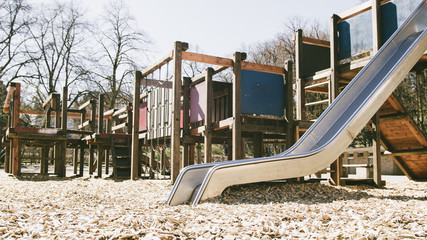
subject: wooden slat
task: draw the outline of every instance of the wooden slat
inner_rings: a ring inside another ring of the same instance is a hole
[[[302,41],[304,44],[315,45],[315,46],[328,47],[329,49],[330,45],[330,42],[328,41],[318,39],[307,37],[302,37]]]
[[[91,125],[92,121],[90,120],[88,120],[84,122],[83,123],[78,125],[78,128],[81,129],[82,129],[90,125]]]
[[[82,110],[87,107],[91,104],[93,100],[88,100],[88,101],[79,106],[79,108],[77,109]]]
[[[410,116],[407,116],[406,120],[405,118],[405,123],[406,125],[412,133],[413,135],[419,142],[422,146],[427,147],[427,140],[426,138],[415,123]]]
[[[173,59],[173,51],[172,51],[158,61],[152,65],[146,68],[142,71],[140,75],[138,75],[139,79],[141,80],[145,77],[151,73],[155,71],[165,64]]]
[[[120,115],[128,111],[132,110],[132,107],[130,106],[126,106],[118,110],[113,113],[112,117],[115,117]]]
[[[340,19],[339,18],[338,22],[341,22],[345,20],[360,14],[367,11],[371,9],[372,7],[371,1],[367,1],[353,8],[339,14],[337,14]]]
[[[203,81],[204,81],[205,77],[205,75],[206,74],[202,73],[197,76],[194,77],[190,80],[192,81],[191,85],[195,85]],[[219,66],[215,68],[214,69],[213,75],[214,73],[214,75],[228,68],[229,67]]]
[[[388,153],[384,153],[384,155],[391,156],[404,156],[421,155],[427,155],[427,148],[423,148],[425,149],[420,149],[402,150],[398,150]]]
[[[305,106],[311,106],[316,105],[325,104],[329,102],[329,99],[324,99],[326,100],[315,101],[317,102],[306,103]]]
[[[225,58],[207,55],[203,54],[188,52],[182,52],[182,60],[186,60],[191,61],[202,63],[215,65],[227,67],[232,67],[233,63],[232,59]]]
[[[16,89],[15,87],[15,83],[11,83],[11,87],[10,85],[9,90],[6,97],[3,109],[4,114],[5,113],[9,113],[9,108],[10,102],[14,93],[15,89]]]
[[[50,104],[53,98],[54,94],[57,94],[55,93],[51,93],[48,97],[43,103],[42,106],[43,108],[47,106],[49,104]]]
[[[112,126],[112,131],[115,131],[126,127],[127,125],[126,121],[125,123],[122,123],[113,127]]]

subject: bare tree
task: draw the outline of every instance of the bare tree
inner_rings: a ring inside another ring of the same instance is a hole
[[[323,40],[327,40],[329,35],[327,30],[317,21],[314,21],[308,25],[308,21],[300,16],[293,16],[286,21],[284,25],[284,30],[271,40],[255,44],[250,46],[247,51],[250,60],[258,63],[278,66],[282,66],[286,60],[295,60],[295,48],[294,35],[296,30],[302,29],[304,36],[311,37]]]
[[[2,0],[0,4],[0,80],[5,81],[6,88],[10,82],[21,76],[22,68],[28,63],[24,57],[24,45],[28,39],[26,36],[30,22],[27,17],[30,7],[22,0],[16,0],[10,1]]]
[[[33,86],[35,94],[32,102],[36,105],[42,103],[48,94],[56,91],[60,92],[63,86],[75,86],[87,73],[83,66],[80,47],[83,43],[84,24],[82,21],[82,16],[78,9],[71,3],[67,4],[57,3],[52,6],[41,5],[39,10],[34,12],[36,22],[29,30],[31,38],[31,42],[27,49],[28,58],[31,60],[31,67],[28,69],[31,73],[31,77],[27,77],[25,81],[29,86]]]
[[[141,30],[134,27],[136,23],[129,13],[123,1],[112,1],[106,6],[104,15],[101,21],[103,24],[96,29],[100,30],[94,34],[99,50],[99,55],[96,56],[95,62],[97,66],[93,71],[93,82],[100,91],[107,94],[106,101],[106,107],[111,109],[115,107],[121,100],[125,103],[131,101],[132,77],[132,73],[138,66],[137,61],[142,60],[140,56],[146,56],[145,54],[148,49],[150,42],[147,35]]]

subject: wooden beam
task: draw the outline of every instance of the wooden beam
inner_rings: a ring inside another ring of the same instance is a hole
[[[281,67],[278,67],[260,64],[242,61],[241,64],[241,68],[244,70],[249,70],[253,71],[270,73],[275,74],[285,75],[285,69]]]
[[[152,65],[146,68],[142,71],[140,73],[142,74],[138,75],[139,79],[140,80],[141,80],[145,77],[151,73],[155,71],[161,67],[166,64],[173,59],[174,52],[172,51],[158,61],[156,62]]]
[[[395,150],[389,153],[384,153],[384,155],[389,156],[405,156],[422,155],[427,155],[427,148],[422,148],[424,149],[417,149],[399,150]]]
[[[394,94],[391,94],[387,100],[392,106],[396,111],[401,112],[405,112],[405,110],[398,99],[397,98]]]
[[[310,45],[320,46],[321,47],[325,47],[329,48],[330,46],[330,42],[328,41],[318,39],[307,37],[302,37],[302,43]]]
[[[341,22],[345,20],[360,14],[364,12],[369,11],[372,7],[371,1],[367,1],[351,9],[346,11],[339,14],[337,14],[340,18],[339,22]],[[392,0],[381,0],[379,4],[383,4],[388,2]],[[377,0],[373,0],[375,1]]]
[[[147,87],[164,88],[171,89],[172,87],[172,81],[168,81],[152,79],[142,78],[141,83],[142,86]]]
[[[213,56],[202,54],[190,52],[182,52],[182,60],[184,60],[202,63],[215,65],[227,67],[233,67],[233,63],[232,59],[225,58]]]

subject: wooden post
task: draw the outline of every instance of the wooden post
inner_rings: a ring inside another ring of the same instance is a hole
[[[7,145],[5,148],[5,156],[4,165],[5,173],[10,173],[10,143],[8,147]]]
[[[103,132],[104,114],[104,94],[99,94],[98,101],[98,133],[102,133]]]
[[[79,154],[80,154],[79,159],[80,160],[79,167],[79,176],[82,177],[84,172],[84,156],[85,148],[83,142],[80,143],[80,147]]]
[[[134,93],[133,104],[132,127],[131,158],[131,179],[136,181],[139,177],[138,171],[139,153],[140,149],[139,144],[139,121],[140,115],[139,117],[140,97],[140,86],[142,77],[142,73],[140,71],[136,71],[134,77]]]
[[[150,148],[150,154],[149,165],[150,169],[149,174],[149,178],[154,179],[154,171],[156,170],[155,161],[155,150],[152,148]]]
[[[373,40],[373,48],[374,54],[378,51],[381,46],[382,39],[381,38],[381,7],[380,9],[381,1],[379,0],[372,0],[372,20]]]
[[[73,163],[73,174],[76,175],[77,175],[78,165],[78,159],[79,155],[78,154],[78,148],[76,147],[75,149],[74,147]]]
[[[293,94],[293,62],[291,61],[286,61],[285,64],[286,75],[285,78],[286,82],[285,87],[285,109],[287,122],[286,135],[286,148],[290,148],[296,141],[295,140],[295,124],[293,110],[294,101]]]
[[[105,174],[108,175],[109,173],[109,151],[110,150],[106,149],[104,151],[104,156]]]
[[[254,143],[254,157],[256,158],[263,157],[263,133],[261,132],[257,132],[256,134],[255,132]]]
[[[102,145],[100,144],[97,145],[98,151],[97,168],[97,177],[102,178],[102,164],[104,157],[104,149]]]
[[[165,148],[164,147],[160,149],[160,160],[159,169],[160,167],[159,171],[161,175],[165,175],[165,171],[163,170],[165,170],[166,154]],[[166,144],[165,142],[164,144]]]
[[[67,113],[68,107],[67,109],[68,95],[68,87],[63,87],[62,105],[62,114],[61,118],[62,122],[61,123],[61,127],[65,135],[65,133],[67,129]]]
[[[381,148],[380,150],[381,145],[380,122],[380,117],[377,112],[372,119],[373,143],[373,180],[378,187],[384,186],[381,178]],[[381,15],[380,6],[381,4],[380,0],[372,0],[372,18],[373,40],[373,49],[374,55],[380,49],[382,40],[381,37]]]
[[[302,30],[298,29],[295,34],[296,38],[296,47],[295,45],[296,51],[295,59],[296,63],[295,67],[296,69],[295,73],[296,75],[296,119],[299,120],[304,120],[305,118],[305,83],[303,78],[303,74],[302,49]]]
[[[329,104],[331,104],[339,94],[338,70],[338,31],[337,26],[338,20],[338,16],[334,14],[331,18],[330,39],[331,63],[330,62],[331,68],[331,74],[329,80]],[[341,168],[342,162],[340,156],[335,162],[330,165],[330,169],[334,172],[331,172],[331,179],[333,183],[338,186],[340,185],[341,173]]]
[[[61,129],[61,116],[60,99],[60,95],[56,93],[54,94],[52,94],[52,100],[53,108],[55,112],[55,128],[59,129],[60,127]]]
[[[373,179],[376,185],[379,187],[383,186],[383,183],[381,177],[381,152],[380,145],[381,147],[380,130],[380,118],[378,113],[376,114],[375,114],[372,120],[373,124],[372,123],[373,139]]]
[[[242,147],[242,143],[241,130],[242,129],[241,122],[241,61],[246,58],[246,54],[235,51],[233,61],[233,83],[232,87],[233,93],[233,114],[232,137],[232,156],[233,160],[243,159]]]
[[[206,99],[205,106],[206,108],[204,124],[205,125],[204,138],[204,159],[205,163],[211,163],[212,161],[212,122],[213,100],[213,83],[212,78],[214,73],[214,69],[210,67],[209,66],[206,70],[205,80],[206,82],[206,87],[205,91]]]
[[[333,14],[331,18],[330,47],[331,57],[330,61],[331,69],[331,74],[329,80],[329,103],[330,105],[337,96],[338,96],[339,92],[338,71],[337,66],[338,68],[338,30],[337,26],[338,20],[339,17],[337,15]]]
[[[67,126],[67,111],[68,93],[68,89],[69,88],[65,87],[63,88],[62,107],[61,124],[61,128],[64,134],[66,134]],[[59,176],[61,177],[65,177],[66,175],[66,151],[67,141],[65,140],[60,142],[61,152],[60,150],[61,157],[60,155],[59,168]],[[59,100],[59,95],[58,98]]]
[[[190,135],[190,130],[189,126],[190,122],[189,118],[190,112],[190,88],[191,78],[185,77],[183,79],[183,137],[184,139],[188,136]],[[183,145],[183,153],[182,166],[185,167],[189,165],[190,152],[190,144],[184,142]]]
[[[94,168],[94,147],[91,143],[89,146],[89,165],[88,163],[89,171],[89,175],[92,175],[95,169]]]
[[[47,147],[42,147],[41,150],[41,162],[40,173],[43,174],[47,174],[48,172],[48,164],[49,148]]]
[[[189,165],[194,165],[195,161],[195,149],[196,145],[195,144],[191,144],[189,147]]]
[[[91,121],[90,128],[91,132],[95,133],[96,119],[96,104],[97,106],[96,100],[91,100]]]
[[[171,137],[171,177],[172,183],[175,183],[180,171],[180,162],[181,157],[180,150],[180,123],[181,99],[181,95],[182,79],[181,81],[182,73],[182,51],[186,51],[188,48],[188,44],[186,43],[176,41],[174,45],[173,57],[174,61],[173,80],[173,85],[172,92],[173,90],[172,109],[172,122],[171,126],[172,130]]]
[[[21,155],[20,157],[21,140],[17,138],[13,139],[11,139],[11,148],[12,156],[11,160],[12,166],[11,165],[12,173],[13,175],[17,176],[21,174]],[[19,117],[20,115],[20,83],[15,83],[15,89],[13,97],[13,111],[12,126],[15,127],[19,127],[20,125]]]

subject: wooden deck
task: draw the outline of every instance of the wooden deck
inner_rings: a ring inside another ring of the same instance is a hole
[[[408,177],[413,180],[427,180],[427,139],[399,102],[394,95],[391,95],[380,110],[380,128],[382,145],[390,152],[390,155],[396,163]]]

